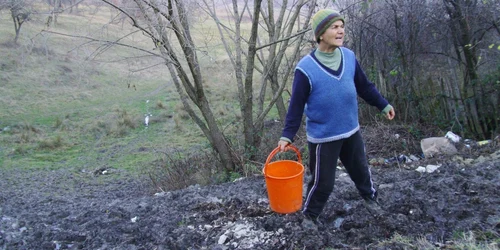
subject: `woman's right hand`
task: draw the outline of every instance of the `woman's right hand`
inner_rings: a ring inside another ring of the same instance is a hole
[[[286,147],[291,143],[289,142],[284,140],[280,140],[278,143],[278,147],[280,148],[280,152],[284,152]]]

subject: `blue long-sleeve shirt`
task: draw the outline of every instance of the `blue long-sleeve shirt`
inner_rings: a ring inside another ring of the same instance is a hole
[[[310,79],[301,69],[296,69],[295,72],[292,88],[292,94],[285,122],[285,126],[283,130],[282,137],[286,138],[292,141],[300,127],[303,113],[311,93],[311,86]],[[356,94],[359,96],[369,104],[376,107],[381,111],[389,105],[388,101],[381,95],[372,82],[368,80],[359,63],[353,56],[355,62],[354,85],[356,90]],[[345,57],[343,57],[338,70],[334,70],[321,63],[316,57],[314,51],[309,54],[321,68],[330,74],[337,77],[341,76],[344,65],[343,66]],[[333,109],[337,107],[329,107]]]

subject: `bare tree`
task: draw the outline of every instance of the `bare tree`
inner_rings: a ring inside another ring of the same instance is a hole
[[[491,134],[491,130],[498,126],[498,122],[494,116],[496,112],[490,113],[486,111],[492,108],[498,110],[498,107],[491,106],[487,98],[488,86],[480,83],[479,66],[481,44],[487,33],[493,30],[498,26],[500,18],[492,16],[493,19],[485,19],[483,13],[488,13],[489,9],[496,8],[498,11],[499,4],[492,1],[483,1],[482,4],[478,1],[466,0],[443,0],[444,7],[449,18],[447,22],[458,62],[462,73],[462,88],[463,100],[467,115],[466,119],[467,125],[473,133],[487,137]]]
[[[235,73],[240,103],[240,111],[242,115],[247,155],[252,158],[252,149],[258,147],[261,141],[264,122],[265,117],[273,106],[276,106],[280,117],[284,118],[286,111],[282,96],[283,90],[285,88],[303,45],[304,33],[308,31],[309,21],[315,6],[315,1],[281,1],[277,7],[273,0],[264,2],[259,11],[263,25],[259,23],[259,13],[251,13],[248,1],[233,1],[225,5],[225,10],[232,10],[232,13],[228,13],[232,20],[232,26],[225,25],[220,20],[216,8],[217,4],[212,0],[204,0],[202,7],[216,22],[220,37]],[[252,30],[250,39],[246,40],[242,38],[241,28],[246,11],[252,22]],[[253,98],[254,91],[254,69],[261,74],[261,84],[257,99]],[[270,83],[272,94],[271,102],[265,104],[268,89],[268,83]],[[257,29],[261,25],[267,37],[257,36]],[[305,20],[297,25],[298,19],[303,15]],[[279,16],[274,16],[277,11]],[[247,51],[242,50],[247,46]],[[301,13],[305,9],[305,13]]]
[[[231,12],[232,26],[224,25],[218,18],[217,14],[214,10],[214,3],[206,0],[200,6],[216,21],[221,40],[230,59],[236,81],[244,134],[246,155],[247,159],[252,159],[252,150],[258,146],[262,132],[264,119],[273,105],[280,99],[282,105],[281,95],[287,81],[290,69],[280,72],[280,63],[287,58],[290,63],[296,59],[301,46],[295,45],[291,54],[286,50],[293,44],[290,40],[300,41],[305,33],[304,29],[307,24],[301,24],[303,28],[294,29],[299,15],[304,15],[301,11],[306,1],[295,1],[291,4],[282,4],[279,19],[275,19],[273,4],[263,12],[262,0],[256,0],[251,3],[247,1],[233,1],[227,6]],[[189,13],[186,12],[186,5],[196,3],[191,1],[169,0],[164,1],[154,0],[134,0],[141,15],[140,19],[129,13],[123,8],[108,0],[101,0],[125,14],[131,20],[132,25],[143,31],[153,42],[160,52],[164,59],[185,109],[207,138],[219,156],[227,171],[233,171],[245,161],[229,142],[219,125],[205,93],[205,77],[201,70],[198,55],[200,48],[192,37]],[[263,74],[262,79],[263,86],[270,78],[274,85],[271,101],[264,105],[265,87],[262,88],[256,106],[254,95],[255,90],[254,81],[254,72],[257,68]],[[261,23],[262,17],[270,34],[269,39],[260,39],[259,33]],[[250,19],[250,31],[248,36],[243,35],[241,27],[243,19]],[[263,49],[270,49],[272,53],[263,53],[258,56],[258,51]],[[309,19],[313,10],[307,10],[304,21]],[[255,61],[258,57],[261,66]],[[285,18],[285,12],[291,16]],[[254,112],[257,105],[258,112]]]
[[[20,33],[23,24],[27,21],[29,21],[33,12],[32,7],[32,2],[27,0],[2,0],[0,3],[0,9],[9,9],[14,24],[15,32],[14,43],[17,43]]]
[[[69,13],[73,13],[73,8],[77,13],[78,11],[78,6],[85,0],[45,0],[48,5],[49,5],[50,9],[50,15],[46,23],[49,27],[52,23],[57,24],[58,19],[58,15],[68,10],[69,10]]]
[[[268,39],[267,44],[261,46],[257,49],[262,49],[266,48],[268,51],[267,56],[263,53],[258,54],[258,58],[262,65],[262,86],[258,105],[260,114],[257,118],[257,131],[262,131],[263,118],[269,111],[270,105],[264,110],[264,103],[265,99],[267,82],[270,82],[272,91],[275,93],[276,107],[281,118],[284,119],[286,112],[285,105],[281,94],[293,71],[296,62],[299,58],[301,51],[304,46],[304,33],[309,31],[309,21],[315,9],[316,1],[304,1],[282,1],[280,7],[279,16],[274,15],[275,5],[274,1],[269,1],[267,5],[267,9],[263,9],[263,20],[265,24],[265,28]],[[256,137],[254,140],[257,145],[260,137]],[[299,18],[303,15],[303,22],[299,22]],[[293,46],[291,52],[287,53],[291,46]]]
[[[343,14],[347,16],[347,40],[346,45],[354,50],[369,77],[400,112],[398,118],[408,122],[432,123],[445,129],[482,138],[489,138],[495,131],[500,132],[499,112],[500,92],[496,80],[500,74],[500,51],[494,48],[500,36],[498,29],[500,22],[500,1],[448,0],[428,0],[424,1],[406,0],[363,1],[351,0],[335,1],[336,5],[343,8]],[[360,114],[362,119],[374,117],[368,109],[362,107]]]

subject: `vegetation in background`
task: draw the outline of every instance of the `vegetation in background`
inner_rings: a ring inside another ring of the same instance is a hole
[[[290,87],[286,67],[292,68],[296,58],[280,51],[283,37],[305,31],[308,12],[298,16],[302,25],[273,36],[271,31],[277,31],[278,23],[266,23],[266,30],[259,34],[257,60],[260,64],[251,75],[257,75],[254,88],[245,92],[247,97],[259,98],[251,115],[255,132],[249,138],[262,140],[259,147],[247,144],[242,120],[249,117],[241,112],[241,100],[224,46],[211,44],[202,50],[196,50],[204,79],[203,87],[213,111],[216,124],[221,130],[240,163],[237,170],[227,172],[219,157],[211,151],[210,142],[192,119],[164,65],[165,61],[125,46],[115,46],[117,41],[156,52],[158,48],[129,25],[131,20],[98,1],[85,1],[70,15],[71,4],[47,6],[43,1],[29,1],[36,4],[30,20],[14,26],[10,8],[0,11],[0,106],[0,164],[4,168],[52,169],[57,168],[72,168],[76,172],[92,172],[96,169],[113,168],[136,174],[147,173],[158,189],[168,190],[182,188],[196,183],[207,184],[258,174],[267,155],[274,147],[280,131],[282,114],[277,107],[267,111],[263,106],[279,99],[277,93]],[[499,132],[499,71],[498,23],[499,3],[492,1],[478,1],[473,5],[449,5],[465,1],[432,1],[424,7],[417,1],[369,1],[364,5],[352,5],[350,1],[335,1],[335,5],[348,17],[348,46],[356,52],[367,73],[398,110],[398,123],[402,123],[400,134],[407,133],[418,138],[430,136],[419,128],[423,125],[436,125],[443,129],[480,139]],[[202,44],[219,35],[218,27],[200,14],[197,19],[192,17],[193,40]],[[456,237],[462,249],[489,247],[481,242],[492,240],[487,233],[467,232]],[[361,113],[363,124],[380,123],[373,108],[364,106]],[[424,243],[394,236],[392,240],[410,248],[428,246]],[[272,19],[272,5],[264,2],[260,20]],[[271,63],[274,49],[274,57],[283,56],[283,69]],[[251,22],[242,22],[242,34],[247,35]],[[467,17],[460,16],[458,10],[467,10]],[[245,17],[251,8],[238,13]],[[258,96],[259,91],[267,92],[267,97]],[[229,40],[232,36],[231,30],[225,30]],[[302,55],[309,47],[300,47]],[[266,80],[276,85],[266,87]],[[406,145],[410,152],[416,145]],[[181,50],[179,46],[173,45],[175,51]],[[293,13],[289,7],[284,14]],[[462,30],[460,24],[470,28]],[[150,123],[144,124],[147,115]],[[468,40],[458,40],[471,35]],[[451,34],[463,34],[455,38]],[[304,143],[303,137],[296,143]],[[292,41],[301,44],[301,39]],[[248,49],[244,43],[241,49]]]
[[[19,46],[9,43],[15,35],[7,15],[2,15],[3,52],[2,75],[2,127],[6,128],[4,135],[15,137],[18,144],[5,150],[6,155],[29,155],[43,149],[74,152],[94,150],[91,163],[101,165],[129,165],[110,157],[98,157],[100,152],[114,152],[117,148],[130,150],[127,154],[148,158],[153,153],[133,152],[138,148],[156,148],[160,145],[173,148],[205,147],[217,145],[214,149],[227,172],[243,172],[246,165],[264,161],[266,150],[276,143],[266,138],[265,123],[284,118],[280,105],[281,91],[289,87],[289,75],[297,57],[308,41],[301,38],[307,32],[307,19],[314,9],[310,2],[296,1],[277,6],[267,2],[257,5],[223,5],[239,14],[223,11],[211,2],[173,2],[150,13],[152,6],[143,6],[135,2],[90,1],[80,4],[74,13],[69,14],[75,3],[71,1],[47,2],[28,1],[25,5],[35,9],[33,21],[24,27]],[[462,135],[481,139],[495,133],[498,125],[498,51],[495,46],[495,29],[486,29],[488,22],[496,23],[495,12],[490,11],[482,19],[470,24],[471,29],[477,28],[484,36],[470,38],[474,41],[455,51],[461,52],[475,43],[483,49],[472,51],[477,61],[477,77],[469,80],[460,78],[460,74],[469,77],[470,67],[459,67],[448,60],[468,62],[464,55],[445,51],[438,53],[446,44],[448,34],[436,30],[450,30],[461,23],[454,19],[454,8],[498,9],[499,5],[489,1],[467,5],[446,6],[452,1],[432,2],[434,8],[448,12],[447,22],[438,23],[430,22],[434,9],[419,5],[409,0],[397,4],[370,1],[358,6],[347,1],[335,1],[334,6],[346,15],[348,36],[347,46],[355,50],[367,73],[397,109],[399,122],[437,125],[444,130],[452,130]],[[174,27],[185,33],[173,34],[169,31],[150,29],[148,15],[156,15],[165,22],[163,27]],[[362,103],[361,121],[365,124],[377,121],[376,110]],[[247,40],[231,41],[234,31],[255,39],[255,45]],[[36,127],[38,133],[11,129],[22,124]],[[293,17],[282,22],[272,22],[274,14]],[[182,19],[186,7],[198,15]],[[43,21],[56,14],[58,18],[49,26]],[[176,66],[167,70],[162,66],[176,61]],[[258,19],[266,24],[265,28],[256,29]],[[384,29],[373,29],[374,24],[386,25]],[[186,61],[191,53],[198,60]],[[379,10],[386,15],[370,15]],[[317,8],[323,7],[328,2],[319,2]],[[439,41],[442,46],[433,45],[430,41]],[[137,33],[138,27],[149,36]],[[259,14],[245,19],[253,11]],[[413,13],[419,13],[419,19],[412,18]],[[394,15],[394,19],[378,19]],[[439,62],[439,66],[433,67],[433,61]],[[294,27],[295,20],[302,24]],[[119,141],[121,146],[113,147]]]
[[[276,6],[273,1],[265,2],[259,0],[250,5],[236,2],[228,3],[205,0],[200,2],[180,1],[157,2],[153,1],[135,1],[124,3],[102,0],[128,18],[134,27],[141,31],[146,37],[150,38],[159,51],[158,57],[164,60],[183,106],[190,117],[198,126],[210,143],[227,172],[240,171],[247,161],[256,160],[256,149],[261,145],[265,119],[272,108],[276,107],[280,116],[284,118],[285,110],[282,94],[303,46],[302,41],[316,2],[301,0],[289,5],[285,2]],[[228,80],[237,94],[236,102],[239,106],[238,115],[220,111],[213,104],[214,99],[209,95],[207,79],[212,75],[206,73],[203,66],[209,65],[203,61],[203,57],[211,59],[209,64],[227,61],[224,71],[233,76]],[[189,15],[197,12],[218,29],[208,42],[206,37],[199,37],[193,31],[199,23]],[[226,125],[217,122],[219,114],[230,115],[235,123],[241,126],[241,133],[235,136],[243,143],[231,144],[225,130]],[[213,53],[210,48],[221,47],[215,44],[222,44],[223,52]],[[298,32],[294,31],[295,24],[304,30]],[[300,22],[301,13],[305,20]],[[267,25],[261,28],[261,22]],[[254,84],[260,78],[260,84]]]
[[[176,148],[185,148],[205,143],[202,137],[194,131],[183,141],[172,118],[176,115],[176,103],[178,99],[175,95],[170,95],[173,89],[165,79],[164,73],[153,68],[134,73],[129,71],[134,67],[141,66],[145,59],[140,58],[133,62],[117,62],[114,55],[135,57],[134,53],[123,49],[107,48],[110,55],[100,59],[93,53],[103,44],[87,44],[87,47],[78,46],[83,42],[77,38],[61,35],[68,34],[77,30],[83,34],[101,35],[118,38],[125,30],[114,28],[103,29],[110,15],[101,10],[102,18],[94,15],[93,23],[88,20],[99,6],[82,6],[78,15],[59,14],[59,24],[49,30],[62,34],[44,33],[40,31],[47,28],[42,22],[35,22],[44,18],[39,17],[23,26],[18,46],[12,43],[15,32],[5,9],[0,16],[0,47],[1,60],[0,65],[0,132],[2,167],[13,168],[48,168],[71,167],[77,170],[90,171],[103,167],[125,169],[135,172],[151,164],[155,157],[153,152],[145,149],[169,146]],[[182,129],[192,131],[193,124],[188,120],[182,120]],[[145,107],[147,99],[154,103],[162,103],[162,108]],[[149,127],[144,126],[144,117],[149,111],[152,117]],[[129,36],[130,40],[140,44],[138,37]],[[130,155],[134,155],[134,160],[130,160]]]
[[[396,108],[398,122],[430,124],[440,127],[444,130],[450,130],[462,136],[480,139],[490,139],[500,132],[500,94],[496,81],[500,80],[497,73],[500,62],[500,25],[500,5],[498,1],[469,1],[453,0],[424,2],[415,0],[391,1],[371,1],[357,5],[348,0],[334,2],[337,8],[344,9],[343,13],[347,19],[347,46],[354,50],[371,79]],[[373,110],[364,105],[360,114],[365,118],[373,117]],[[497,79],[484,79],[490,75],[496,75]]]

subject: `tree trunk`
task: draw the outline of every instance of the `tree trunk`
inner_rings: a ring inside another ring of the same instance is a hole
[[[262,0],[255,0],[254,3],[253,18],[252,25],[250,34],[250,38],[248,42],[248,48],[246,65],[244,85],[243,113],[244,133],[246,147],[245,150],[249,156],[251,160],[254,158],[254,154],[251,152],[255,149],[253,147],[256,140],[255,136],[260,136],[254,132],[255,130],[253,122],[253,77],[256,51],[257,53],[256,46],[258,35],[258,31],[260,12]]]
[[[228,171],[234,171],[236,166],[239,162],[238,158],[233,156],[231,149],[218,125],[205,95],[203,85],[203,77],[199,67],[199,63],[193,41],[190,32],[183,3],[177,0],[169,0],[167,6],[167,13],[159,9],[157,1],[152,1],[149,5],[145,6],[140,0],[135,0],[148,22],[149,28],[149,33],[155,44],[162,44],[158,47],[166,59],[166,63],[184,107],[195,122],[200,128],[218,155],[224,167]],[[173,46],[170,40],[172,39],[166,32],[167,27],[171,26],[177,40],[182,49],[182,54]],[[202,117],[198,116],[187,99],[192,101],[200,112]],[[179,60],[180,55],[187,63],[186,69]]]
[[[197,105],[204,118],[204,121],[197,115],[191,106],[188,101],[189,97],[185,93],[184,87],[187,83],[182,83],[183,80],[174,76],[179,75],[180,68],[175,66],[177,64],[167,61],[166,64],[169,70],[178,93],[180,95],[182,104],[190,116],[202,131],[205,136],[209,141],[212,146],[219,157],[226,171],[234,171],[236,166],[239,161],[232,153],[231,149],[226,140],[222,132],[218,127],[208,102],[203,95]],[[168,51],[162,49],[162,52],[168,54]]]
[[[23,12],[21,6],[16,5],[12,5],[10,11],[11,9],[11,16],[13,20],[15,30],[15,34],[14,43],[16,43],[17,44],[20,33],[21,28],[24,22],[25,21],[26,21],[29,15],[29,13],[27,13]]]
[[[16,43],[17,44],[20,32],[21,26],[22,26],[22,22],[19,21],[19,18],[18,18],[12,14],[12,18],[14,23],[15,29],[15,34],[14,43]]]
[[[476,70],[477,62],[477,58],[474,44],[475,42],[472,37],[469,20],[469,9],[474,8],[474,4],[469,1],[443,0],[447,11],[451,18],[450,21],[450,27],[455,35],[455,43],[457,56],[462,63],[463,67],[463,90],[465,101],[465,105],[468,116],[467,119],[469,127],[474,134],[478,134],[484,136],[486,135],[481,123],[481,118],[477,101],[481,96],[476,85],[478,79],[478,75]]]

